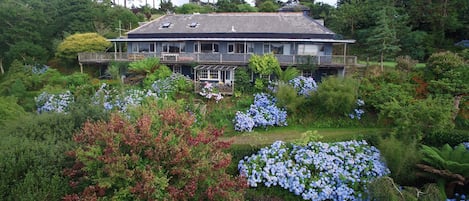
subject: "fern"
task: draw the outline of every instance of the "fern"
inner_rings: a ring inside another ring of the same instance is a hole
[[[423,160],[429,165],[435,168],[443,170],[447,170],[455,174],[460,174],[465,177],[469,177],[469,153],[466,149],[464,145],[459,145],[453,148],[447,144],[440,149],[423,145],[421,150],[423,155]]]

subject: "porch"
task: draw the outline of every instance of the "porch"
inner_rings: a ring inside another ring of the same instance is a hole
[[[108,63],[112,61],[134,61],[143,59],[149,57],[155,57],[160,58],[161,63],[170,64],[188,64],[192,63],[215,64],[246,65],[247,65],[252,54],[245,54],[201,53],[138,53],[116,52],[107,52],[105,53],[78,53],[78,59],[79,63]],[[331,55],[321,56],[299,55],[275,55],[282,66],[301,65],[307,64],[310,65],[332,65],[353,66],[357,65],[357,56]]]
[[[234,72],[237,66],[224,65],[199,65],[194,68],[194,89],[195,93],[201,92],[205,89],[210,91],[210,90],[218,92],[224,95],[234,95],[234,86],[235,74]]]

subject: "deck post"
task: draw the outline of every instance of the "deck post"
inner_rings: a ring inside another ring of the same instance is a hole
[[[346,55],[347,47],[347,43],[344,43],[344,57],[343,62],[344,60],[344,67],[346,64]]]
[[[118,43],[114,42],[114,61],[118,60],[117,59],[117,44]]]
[[[80,72],[83,73],[83,67],[82,63],[79,63],[80,68]]]

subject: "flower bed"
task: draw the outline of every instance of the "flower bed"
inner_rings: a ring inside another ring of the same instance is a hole
[[[381,160],[379,150],[363,141],[351,141],[332,143],[311,142],[305,146],[290,145],[280,141],[277,141],[269,147],[261,149],[258,153],[251,156],[247,156],[239,162],[238,168],[241,174],[247,177],[249,186],[255,187],[259,184],[263,184],[268,187],[277,185],[284,188],[306,200],[362,200],[363,194],[367,182],[375,178],[389,174],[389,170]]]
[[[238,111],[235,116],[234,122],[236,131],[244,131],[251,132],[254,127],[280,126],[287,126],[286,120],[287,114],[285,110],[279,108],[275,105],[276,99],[270,95],[263,93],[255,94],[254,103],[250,107],[245,113]]]
[[[74,102],[74,98],[70,91],[65,91],[67,92],[56,94],[54,94],[46,92],[42,92],[39,96],[35,98],[37,110],[38,113],[49,112],[53,112],[62,113],[67,111],[70,104],[70,103]]]

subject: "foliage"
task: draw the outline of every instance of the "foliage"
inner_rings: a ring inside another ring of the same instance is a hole
[[[173,97],[177,93],[189,92],[189,91],[193,90],[193,83],[191,79],[182,75],[182,74],[177,73],[173,73],[172,75],[163,79],[159,79],[153,82],[151,86],[152,91],[159,97]]]
[[[204,6],[195,4],[187,3],[185,4],[181,5],[183,6],[176,7],[175,12],[179,14],[185,14],[202,13],[210,13],[214,11],[213,7],[209,6]]]
[[[300,72],[299,70],[293,67],[289,67],[282,71],[281,69],[279,72],[275,72],[277,76],[279,81],[288,82],[291,80],[292,80],[299,76]]]
[[[436,185],[434,184],[429,184],[425,185],[423,191],[420,190],[414,187],[405,186],[405,187],[398,186],[392,178],[386,176],[384,177],[378,178],[372,181],[367,185],[368,189],[367,195],[368,199],[372,200],[387,201],[431,201],[440,200],[444,199],[444,195],[441,195]]]
[[[299,94],[298,90],[291,86],[291,85],[280,82],[277,87],[276,91],[274,95],[277,101],[277,106],[284,108],[289,112],[287,113],[294,114],[301,113],[302,107],[306,102],[306,98],[300,94]]]
[[[252,91],[252,88],[251,77],[246,68],[237,68],[235,71],[235,89],[240,91],[240,92],[244,93]]]
[[[416,176],[417,170],[415,167],[416,164],[420,162],[422,157],[419,151],[418,144],[415,142],[409,142],[402,140],[397,139],[393,137],[387,137],[389,138],[380,139],[377,146],[385,160],[387,165],[391,172],[390,175],[398,184],[403,185],[413,186],[417,184],[417,180]]]
[[[460,67],[464,64],[464,60],[461,57],[454,53],[450,52],[441,52],[439,53],[435,53],[430,56],[427,62],[426,68],[427,76],[431,79],[437,80],[443,78],[444,78],[444,74],[449,71],[456,69]]]
[[[106,118],[106,115],[102,111],[92,107],[87,103],[80,102],[72,105],[68,114],[60,113],[46,113],[38,115],[32,114],[22,116],[21,120],[15,121],[11,121],[2,127],[0,146],[0,161],[0,197],[4,200],[8,201],[19,200],[59,200],[71,189],[67,187],[68,180],[62,176],[62,168],[70,166],[70,161],[64,153],[74,146],[71,139],[72,135],[87,120],[91,121]]]
[[[418,62],[417,60],[413,60],[410,56],[406,55],[407,56],[398,56],[396,59],[396,68],[401,71],[407,72],[411,72]]]
[[[441,194],[446,193],[447,196],[451,196],[454,191],[455,185],[465,185],[467,182],[467,178],[469,174],[469,153],[467,149],[465,144],[461,144],[453,148],[447,144],[440,148],[439,148],[422,145],[421,151],[423,155],[424,164],[418,164],[418,167],[432,178],[436,180],[439,187]]]
[[[198,93],[202,96],[208,99],[212,99],[213,98],[218,103],[223,97],[221,93],[220,92],[219,93],[217,88],[213,86],[214,84],[209,82],[205,82],[204,84],[203,82],[203,86],[200,92]]]
[[[1,126],[5,125],[7,121],[12,121],[20,119],[22,116],[26,115],[25,111],[24,110],[21,106],[17,104],[17,100],[15,97],[7,96],[0,96],[0,124]]]
[[[394,101],[384,103],[379,115],[381,120],[385,120],[389,122],[393,134],[402,139],[409,139],[420,140],[428,134],[441,131],[450,130],[454,127],[454,123],[452,121],[452,100],[445,98],[432,98],[430,97],[423,100],[414,100],[410,102]]]
[[[383,71],[383,61],[385,56],[389,56],[394,57],[396,53],[400,51],[399,40],[397,37],[397,32],[396,27],[393,23],[397,21],[396,17],[398,16],[395,7],[387,5],[385,5],[378,11],[376,11],[376,15],[375,19],[377,19],[376,26],[371,29],[371,35],[367,38],[366,44],[369,48],[369,51],[375,53],[379,53],[380,55],[381,68]]]
[[[67,175],[72,178],[78,194],[72,194],[65,197],[66,200],[92,199],[140,199],[147,200],[160,199],[183,200],[195,199],[216,200],[235,200],[242,199],[242,193],[246,182],[240,177],[234,178],[225,173],[224,169],[229,165],[231,158],[229,154],[223,153],[222,149],[227,147],[227,143],[216,140],[223,133],[219,130],[203,128],[199,130],[193,127],[194,120],[189,113],[183,112],[172,106],[158,106],[153,103],[142,109],[143,113],[134,124],[117,115],[113,115],[110,122],[86,123],[82,131],[73,137],[80,146],[71,153],[77,160],[74,168],[66,170]]]
[[[315,108],[317,108],[317,111],[323,114],[334,115],[340,116],[349,114],[355,107],[356,102],[358,94],[357,95],[358,87],[358,82],[351,78],[329,77],[324,79],[317,89],[316,93],[313,94],[312,99]]]
[[[274,54],[270,53],[271,54],[257,55],[252,55],[250,59],[249,60],[249,67],[254,71],[252,72],[257,73],[261,75],[270,75],[274,73],[279,72],[281,71],[279,62],[275,56]]]
[[[311,77],[298,76],[288,81],[298,92],[298,95],[306,96],[310,96],[312,92],[314,92],[317,90],[318,86],[313,78]]]
[[[100,105],[104,107],[104,109],[109,111],[116,110],[124,113],[129,111],[130,108],[135,107],[141,104],[147,98],[151,98],[155,99],[158,98],[157,94],[149,90],[130,89],[120,92],[114,88],[106,84],[104,82],[96,92],[92,98],[92,103],[96,105]]]
[[[158,68],[160,64],[160,60],[158,58],[154,57],[151,57],[136,61],[130,63],[129,66],[128,70],[131,72],[139,74],[148,74],[152,73]]]
[[[37,97],[35,99],[38,113],[49,112],[55,112],[60,113],[67,112],[69,106],[74,100],[74,98],[70,91],[65,91],[64,93],[56,94],[52,94],[44,91]]]
[[[252,131],[253,127],[261,127],[265,128],[268,126],[287,126],[286,120],[287,116],[287,112],[279,108],[275,105],[277,100],[269,95],[264,93],[255,94],[254,103],[249,107],[251,108],[244,113],[238,111],[235,116],[235,119],[233,120],[236,131]]]
[[[444,144],[448,144],[451,146],[455,146],[461,143],[465,142],[469,142],[469,134],[467,130],[448,129],[443,131],[437,132],[433,132],[429,134],[424,136],[422,143],[427,145],[429,146],[440,147],[444,145]]]
[[[100,52],[105,51],[112,44],[103,37],[96,33],[81,33],[83,34],[78,33],[67,37],[61,42],[57,48],[56,56],[62,59],[67,62],[71,62],[76,61],[78,53],[83,52]]]
[[[330,143],[312,142],[305,146],[289,145],[281,141],[277,141],[269,147],[263,148],[256,154],[246,157],[240,161],[238,166],[240,173],[248,178],[248,182],[251,187],[255,187],[259,184],[263,184],[268,187],[273,186],[280,186],[299,196],[306,200],[351,200],[360,199],[363,195],[366,183],[375,178],[386,175],[390,172],[381,161],[379,151],[374,147],[370,146],[364,141],[359,142],[353,141]]]

